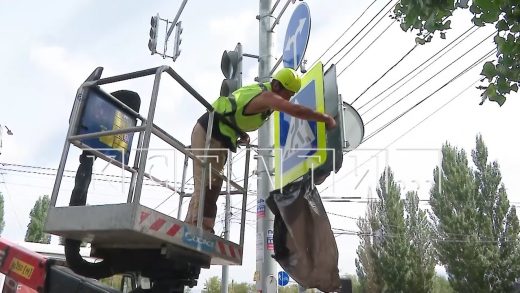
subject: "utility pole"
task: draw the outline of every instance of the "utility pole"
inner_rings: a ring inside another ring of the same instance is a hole
[[[258,273],[257,288],[261,293],[275,293],[277,284],[276,277],[276,272],[277,264],[271,255],[274,253],[272,242],[274,223],[274,216],[269,209],[263,206],[265,213],[257,213],[257,254],[256,269]],[[273,122],[270,118],[259,130],[258,135],[258,140],[259,144],[257,166],[257,197],[258,203],[264,205],[271,189],[271,172],[273,165],[273,147],[272,132]],[[269,81],[273,58],[272,53],[272,17],[271,19],[272,0],[260,0],[259,9],[259,59],[258,82],[265,82]]]
[[[229,158],[227,165],[227,175],[228,181],[226,185],[225,211],[224,228],[224,239],[229,241],[230,235],[230,230],[231,222],[230,224],[231,218],[230,220],[231,214],[230,181],[229,181],[232,175],[232,157]],[[221,293],[228,293],[229,273],[229,265],[223,265],[222,268],[221,291]]]

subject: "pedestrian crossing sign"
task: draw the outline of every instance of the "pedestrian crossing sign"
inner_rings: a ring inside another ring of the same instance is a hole
[[[324,122],[309,121],[296,118],[288,114],[281,112],[274,112],[275,168],[275,189],[279,189],[303,176],[310,170],[318,167],[325,163],[327,155],[326,146],[326,131]],[[300,90],[290,101],[314,109],[319,112],[324,112],[324,107],[323,64],[319,62],[302,77],[302,86]]]

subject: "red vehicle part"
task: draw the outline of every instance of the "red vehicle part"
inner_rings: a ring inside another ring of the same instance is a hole
[[[8,241],[0,237],[0,272],[7,276],[18,283],[29,287],[39,292],[43,292],[44,288],[47,268],[47,259],[40,255]]]
[[[28,287],[23,284],[18,283],[14,280],[7,276],[6,275],[3,288],[1,292],[4,293],[39,293],[33,289]]]

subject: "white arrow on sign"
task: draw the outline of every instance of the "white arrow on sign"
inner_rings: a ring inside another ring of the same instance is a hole
[[[297,44],[296,39],[297,41],[297,35],[301,34],[303,30],[304,25],[307,20],[306,18],[301,18],[299,21],[298,27],[297,28],[293,35],[291,35],[288,39],[286,46],[284,50],[286,51],[290,51],[292,46],[294,56],[293,57],[293,61],[294,63],[293,68],[294,70],[298,66],[297,61],[296,52],[297,54]]]

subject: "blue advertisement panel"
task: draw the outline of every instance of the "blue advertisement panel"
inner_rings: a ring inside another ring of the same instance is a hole
[[[136,126],[136,119],[106,98],[104,93],[96,89],[90,89],[88,94],[81,118],[78,130],[78,134],[83,134],[122,129]],[[94,138],[84,139],[81,142],[92,148],[96,149],[114,160],[127,164],[129,159],[130,149],[132,144],[133,132],[123,134],[104,136]]]

